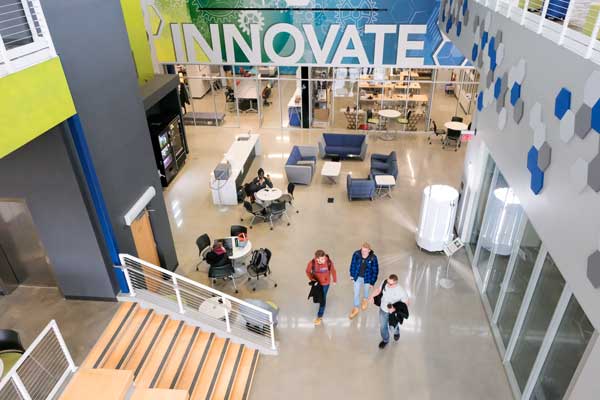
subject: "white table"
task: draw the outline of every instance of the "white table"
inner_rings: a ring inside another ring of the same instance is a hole
[[[321,171],[321,175],[327,177],[332,183],[336,183],[336,179],[334,179],[340,175],[341,167],[341,162],[331,161],[326,161],[323,166]]]
[[[399,111],[392,109],[384,109],[378,111],[378,115],[383,118],[388,119],[393,119],[398,118],[402,115]],[[395,138],[393,134],[391,133],[389,129],[388,129],[382,134],[381,139],[386,140],[391,140]]]
[[[394,176],[390,175],[376,175],[375,180],[377,191],[378,196],[387,196],[392,197],[391,192],[392,187],[396,184]]]
[[[232,304],[228,299],[219,297],[211,297],[200,304],[198,311],[211,317],[217,319],[225,319],[225,312],[229,313],[232,308]]]
[[[449,121],[451,122],[446,122],[444,125],[446,129],[448,129],[458,131],[463,131],[468,129],[468,125],[465,124],[461,122],[455,121]]]
[[[258,102],[259,96],[257,84],[256,80],[252,79],[243,80],[238,84],[234,94],[238,100],[246,100],[250,101],[250,107],[244,112],[257,111],[253,106],[253,101]]]
[[[247,245],[243,247],[239,247],[235,245],[235,241],[236,237],[229,237],[232,241],[232,255],[229,256],[229,259],[234,260],[244,257],[251,252],[252,248],[252,244],[250,240],[246,240]]]
[[[269,187],[262,189],[255,193],[254,195],[256,199],[262,202],[267,203],[274,201],[278,199],[282,196],[283,193],[281,189],[275,188],[267,188]]]

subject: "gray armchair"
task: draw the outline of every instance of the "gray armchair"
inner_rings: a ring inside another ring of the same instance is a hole
[[[312,146],[294,146],[286,163],[285,168],[286,174],[289,182],[296,184],[303,184],[307,185],[311,183],[314,174],[316,170],[316,165],[318,149]]]

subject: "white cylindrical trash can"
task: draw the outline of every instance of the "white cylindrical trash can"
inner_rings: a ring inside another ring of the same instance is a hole
[[[455,188],[445,185],[432,185],[425,188],[423,192],[420,220],[416,234],[416,239],[418,246],[422,249],[432,252],[442,251],[447,243],[451,241],[453,237],[453,227],[456,214],[459,194]]]

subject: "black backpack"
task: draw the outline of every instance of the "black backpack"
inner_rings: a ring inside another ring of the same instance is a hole
[[[385,280],[384,280],[382,284],[380,293],[376,296],[373,298],[375,306],[380,307],[383,294],[383,292],[385,289],[387,283],[387,279]]]

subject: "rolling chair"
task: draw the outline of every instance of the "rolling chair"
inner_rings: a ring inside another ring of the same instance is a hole
[[[264,279],[271,281],[274,285],[274,287],[277,287],[277,283],[268,276],[272,273],[269,264],[272,254],[270,250],[266,248],[261,248],[252,252],[252,257],[250,262],[247,268],[248,276],[248,283],[254,278],[258,281],[262,275]],[[251,290],[256,291],[256,286],[253,286]]]
[[[225,100],[228,107],[228,111],[230,112],[234,112],[236,107],[235,108],[236,99],[233,88],[227,87],[226,86],[225,93]]]
[[[263,102],[263,106],[269,106],[272,104],[268,101],[271,95],[271,88],[268,86],[266,86],[263,90],[261,95]]]
[[[8,329],[0,329],[0,359],[3,364],[4,374],[6,375],[19,359],[25,351],[20,339],[18,332]]]
[[[237,225],[232,225],[230,229],[230,236],[235,237],[242,233],[247,234],[247,229],[245,226]]]
[[[409,122],[412,112],[412,110],[409,110],[405,117],[400,117],[396,120],[399,124],[404,125],[404,129],[402,130],[407,130],[406,128]]]
[[[286,210],[286,203],[282,202],[273,202],[269,208],[269,214],[270,230],[274,230],[273,221],[274,218],[280,218],[283,216],[285,216],[287,220],[287,226],[290,226],[290,220]]]
[[[254,223],[257,218],[261,219],[266,222],[269,218],[268,213],[264,207],[256,203],[251,203],[245,200],[243,204],[245,209],[248,213],[252,215],[252,220],[251,220],[249,228],[252,229]],[[244,220],[242,217],[241,219],[242,223]]]
[[[217,279],[231,280],[236,293],[239,292],[236,285],[234,277],[235,270],[231,261],[228,257],[227,253],[219,255],[211,251],[206,254],[206,260],[210,267],[209,266],[208,276],[211,281],[211,287],[215,284]]]
[[[288,185],[287,189],[287,193],[283,194],[278,201],[281,202],[286,203],[295,208],[296,208],[296,213],[299,213],[299,211],[295,206],[293,203],[294,197],[293,198],[293,193],[295,189],[295,184],[290,182]]]
[[[445,130],[441,129],[438,129],[436,122],[433,120],[431,120],[432,126],[433,124],[433,129],[432,133],[428,136],[428,142],[431,146],[432,142],[432,136],[438,137],[436,136],[442,136],[442,139],[445,134],[446,134]]]
[[[463,120],[463,117],[455,116],[454,115],[451,119],[452,122],[461,122],[462,124]]]
[[[206,261],[206,255],[211,249],[211,242],[209,237],[208,234],[203,234],[197,238],[196,243],[199,252],[200,260],[196,265],[196,271],[199,271],[199,266],[202,262]]]
[[[455,150],[456,152],[461,145],[460,137],[461,139],[461,131],[449,129],[446,135],[442,141],[442,148],[445,149],[445,147],[450,145],[452,141],[453,142],[455,143],[455,147],[454,152]]]

